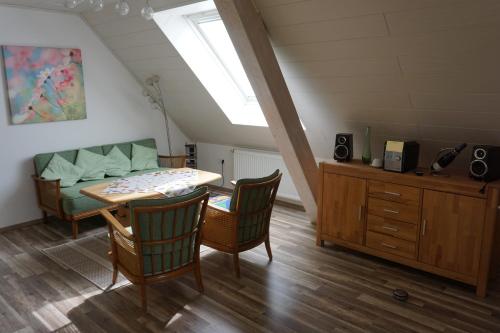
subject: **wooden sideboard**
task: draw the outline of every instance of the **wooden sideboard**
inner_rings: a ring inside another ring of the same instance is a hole
[[[500,182],[484,183],[473,180],[464,175],[434,176],[427,173],[421,177],[412,172],[401,174],[373,168],[356,161],[345,163],[327,161],[320,163],[317,232],[317,245],[324,246],[324,241],[329,241],[333,243],[459,281],[475,286],[477,296],[485,297],[492,257],[498,257],[500,244],[499,230],[495,230],[500,214],[497,214],[499,207]]]

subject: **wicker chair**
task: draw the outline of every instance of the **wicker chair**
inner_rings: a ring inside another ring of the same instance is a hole
[[[270,261],[272,261],[272,255],[269,237],[269,227],[273,205],[282,175],[277,169],[272,175],[258,179],[242,179],[237,182],[230,201],[229,210],[209,203],[206,216],[206,221],[202,235],[202,244],[207,246],[233,255],[233,260],[236,277],[240,278],[239,253],[255,247],[264,242]]]
[[[186,167],[187,157],[188,156],[181,155],[177,156],[173,156],[159,155],[160,162],[162,162],[162,166],[169,168],[182,168]]]
[[[146,285],[173,278],[184,274],[193,271],[198,289],[202,293],[203,287],[200,266],[200,254],[201,232],[206,211],[209,195],[206,187],[202,187],[187,195],[164,199],[139,200],[130,202],[130,227],[126,228],[107,210],[101,210],[102,215],[107,219],[111,244],[111,257],[114,269],[112,283],[116,282],[118,270],[133,283],[140,286],[141,301],[143,309],[147,311]]]

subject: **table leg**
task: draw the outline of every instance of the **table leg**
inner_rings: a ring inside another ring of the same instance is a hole
[[[120,222],[124,227],[126,227],[130,226],[129,214],[129,210],[128,205],[124,204],[126,205],[121,205],[118,207],[117,212],[115,216]]]

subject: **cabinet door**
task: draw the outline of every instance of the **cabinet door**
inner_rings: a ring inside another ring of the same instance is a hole
[[[323,207],[321,229],[322,234],[350,242],[359,244],[363,244],[363,238],[365,227],[364,216],[366,196],[366,180],[358,178],[325,173],[324,178]]]
[[[485,200],[459,195],[426,190],[424,194],[420,242],[419,261],[455,272],[476,277],[478,269],[483,226],[484,220]]]

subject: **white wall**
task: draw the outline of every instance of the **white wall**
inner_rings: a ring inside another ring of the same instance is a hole
[[[4,77],[0,81],[0,228],[39,218],[41,214],[37,207],[34,185],[30,177],[33,172],[33,156],[38,153],[55,151],[151,137],[156,138],[160,152],[167,153],[166,137],[163,117],[159,112],[152,110],[149,104],[142,95],[142,89],[135,79],[114,56],[79,16],[73,15],[0,6],[0,45],[25,45],[59,47],[77,47],[82,49],[84,78],[87,108],[87,120],[24,125],[10,125],[9,112]],[[175,153],[183,153],[184,149],[183,145],[187,139],[172,122],[172,136]]]
[[[233,156],[233,146],[223,145],[208,143],[197,143],[197,148],[198,168],[202,170],[209,171],[221,174],[222,167],[220,162],[224,159],[224,183],[221,181],[217,181],[211,184],[218,186],[220,186],[231,189],[233,188],[230,182],[233,178],[234,173]]]

